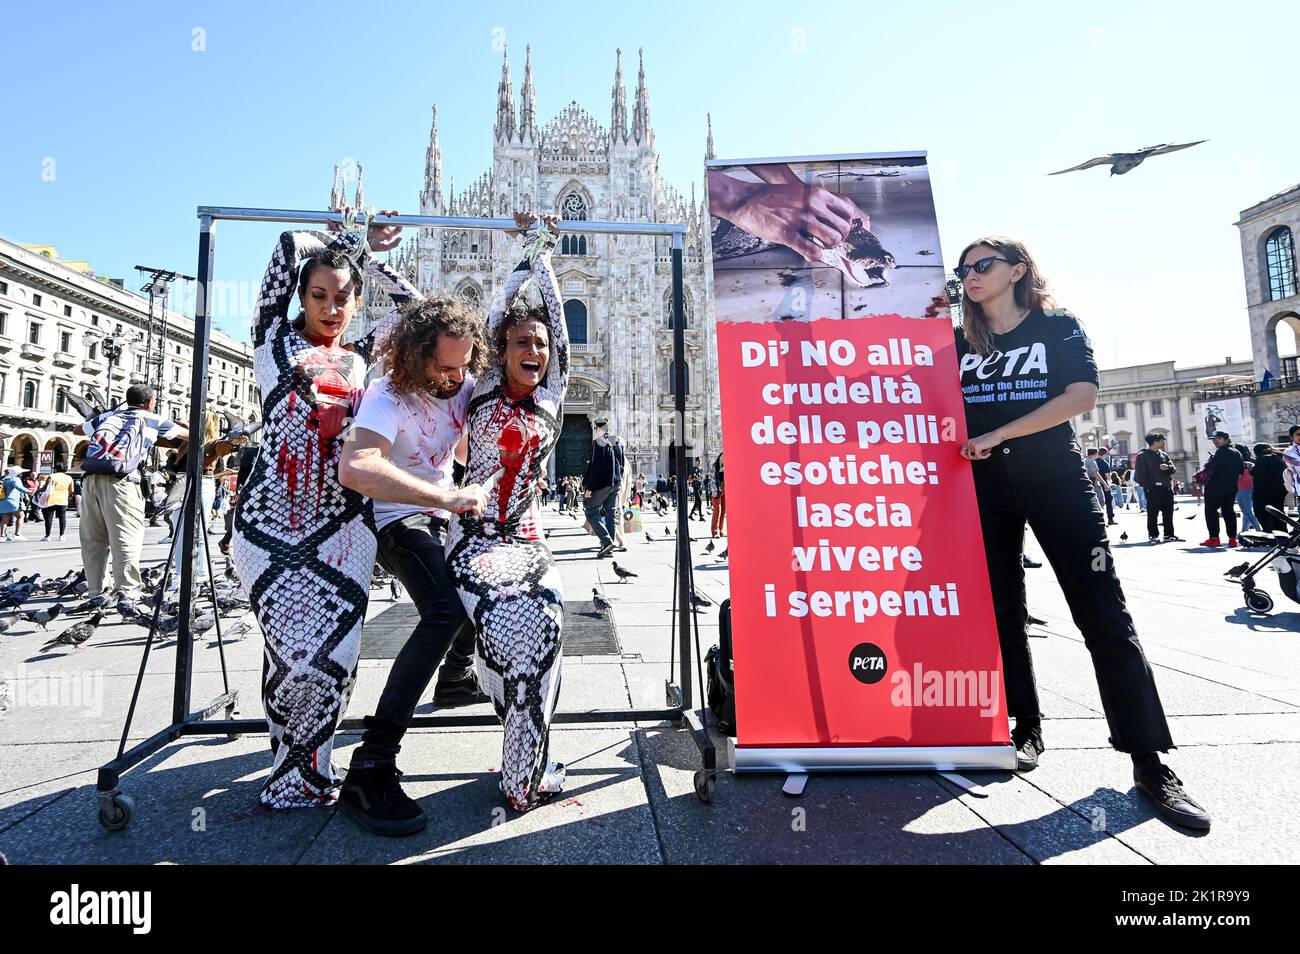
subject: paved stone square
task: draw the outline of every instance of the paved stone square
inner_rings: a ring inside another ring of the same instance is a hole
[[[493,773],[499,763],[500,733],[496,728],[413,730],[400,757],[406,787],[431,817],[427,831],[403,840],[370,836],[332,808],[273,814],[257,806],[257,791],[270,766],[265,736],[189,738],[168,746],[125,775],[122,788],[137,801],[135,821],[123,832],[106,833],[96,820],[95,770],[115,754],[141,657],[145,630],[111,619],[79,654],[63,648],[43,653],[40,629],[17,622],[0,639],[0,675],[9,685],[9,705],[0,718],[0,850],[12,863],[261,863],[578,862],[650,864],[699,862],[1205,864],[1300,861],[1300,813],[1291,792],[1300,767],[1300,612],[1263,576],[1279,605],[1268,618],[1245,613],[1239,588],[1221,575],[1250,554],[1200,549],[1195,543],[1148,545],[1143,516],[1130,510],[1110,532],[1118,568],[1180,748],[1168,760],[1215,817],[1211,833],[1189,834],[1164,824],[1134,791],[1129,759],[1110,750],[1089,657],[1048,568],[1027,571],[1031,610],[1047,624],[1034,630],[1034,656],[1044,705],[1046,754],[1032,774],[970,773],[973,790],[933,773],[812,777],[799,800],[782,795],[782,776],[720,774],[714,804],[699,804],[691,781],[699,759],[690,735],[667,724],[625,723],[556,726],[551,747],[569,769],[565,796],[523,817],[504,810]],[[618,560],[640,576],[621,584],[575,520],[548,510],[546,521],[570,599],[589,598],[593,585],[613,602],[620,654],[566,658],[561,710],[661,706],[669,666],[673,547],[659,518],[648,522],[654,543],[634,534]],[[134,744],[169,722],[175,649],[170,642],[152,651],[131,734]],[[81,564],[73,520],[67,541],[0,543],[0,568],[55,575]],[[260,717],[261,642],[256,632],[226,647],[228,679],[241,693],[241,717]],[[707,525],[693,522],[697,589],[717,601],[729,592],[726,565],[705,552]],[[195,642],[194,707],[221,692],[221,664],[215,641],[208,633]],[[349,715],[372,712],[390,661],[365,660]],[[1190,500],[1180,501],[1176,529],[1191,542],[1204,537],[1200,512]],[[147,533],[146,566],[166,556],[159,529]],[[716,642],[716,613],[700,615],[702,649]],[[335,757],[344,766],[358,735],[343,733]],[[387,592],[374,591],[371,616],[392,605]]]

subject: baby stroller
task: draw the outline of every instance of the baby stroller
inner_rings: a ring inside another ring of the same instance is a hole
[[[1294,602],[1300,603],[1300,588],[1297,574],[1300,570],[1300,523],[1275,507],[1267,506],[1267,511],[1273,516],[1281,520],[1289,528],[1288,532],[1276,531],[1272,534],[1251,534],[1250,537],[1262,537],[1259,544],[1269,546],[1268,551],[1253,564],[1243,570],[1246,564],[1228,571],[1228,575],[1236,578],[1242,587],[1247,608],[1253,613],[1268,614],[1274,609],[1274,600],[1267,591],[1256,587],[1254,577],[1270,564],[1278,574],[1280,588],[1285,595]]]

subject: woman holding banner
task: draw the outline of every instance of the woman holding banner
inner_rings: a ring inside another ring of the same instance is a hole
[[[1069,420],[1095,408],[1099,378],[1090,343],[1076,317],[1052,307],[1044,279],[1024,245],[1012,239],[990,236],[965,247],[955,273],[963,283],[963,322],[957,337],[968,436],[961,453],[972,465],[1003,662],[1008,711],[1015,721],[1012,733],[1020,772],[1035,768],[1043,749],[1040,712],[1026,628],[1027,608],[1021,553],[1027,522],[1050,562],[1091,655],[1113,747],[1132,756],[1135,784],[1167,822],[1191,828],[1209,829],[1210,817],[1158,755],[1174,747],[1152,672],[1138,640],[1112,560],[1104,518],[1084,468]]]

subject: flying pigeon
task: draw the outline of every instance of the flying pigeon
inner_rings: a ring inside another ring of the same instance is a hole
[[[103,617],[103,611],[99,611],[87,620],[70,627],[64,630],[42,647],[42,651],[47,651],[57,645],[73,645],[76,652],[80,652],[84,643],[92,636]]]
[[[110,403],[103,393],[93,386],[88,386],[84,388],[84,393],[87,401],[91,404],[101,409],[100,413],[110,408]]]
[[[597,588],[593,587],[593,597],[592,601],[595,608],[603,614],[608,614],[608,610],[612,609],[613,604],[600,594]]]
[[[1100,165],[1111,165],[1110,175],[1122,175],[1134,169],[1150,156],[1169,153],[1187,148],[1208,141],[1202,140],[1183,144],[1165,144],[1145,147],[1133,153],[1115,153],[1091,159],[1078,165],[1048,174],[1057,175],[1086,169]]]
[[[244,422],[231,412],[227,410],[222,412],[225,421],[226,429],[224,439],[231,440],[241,437],[247,437],[252,438],[261,428],[264,423],[260,421],[252,422]]]
[[[612,561],[612,567],[616,575],[619,577],[621,582],[626,582],[627,579],[639,577],[637,574],[620,566],[616,561]]]
[[[77,395],[64,386],[59,389],[66,402],[74,407],[77,412],[86,420],[90,420],[100,415],[106,409],[97,405],[91,401]]]
[[[62,604],[56,604],[46,610],[42,610],[20,614],[18,618],[22,620],[40,625],[42,630],[47,629],[48,623],[52,621],[60,615],[64,608]]]

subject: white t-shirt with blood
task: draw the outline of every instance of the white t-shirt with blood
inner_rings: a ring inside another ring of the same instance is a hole
[[[451,399],[439,399],[423,394],[396,395],[390,390],[387,374],[368,385],[353,426],[368,430],[392,442],[388,458],[403,471],[448,490],[453,488],[454,451],[464,432],[467,411],[474,387],[474,378],[467,376],[460,390]],[[374,500],[374,513],[377,530],[408,515],[427,513],[449,519],[452,514],[440,509],[426,510],[414,505]]]

